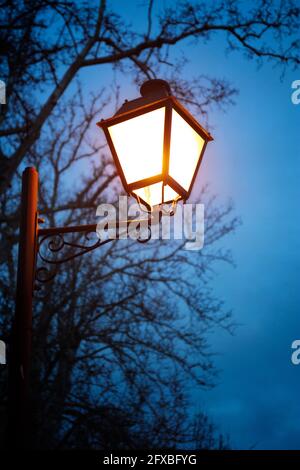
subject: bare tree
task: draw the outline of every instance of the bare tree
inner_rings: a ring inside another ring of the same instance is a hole
[[[36,294],[34,321],[34,347],[32,381],[34,428],[31,444],[38,448],[69,447],[133,447],[194,445],[200,447],[218,447],[209,424],[201,417],[193,427],[188,415],[188,383],[208,388],[213,385],[215,372],[207,332],[217,327],[231,329],[231,316],[211,291],[210,280],[217,263],[232,261],[229,253],[221,249],[220,241],[235,230],[239,222],[233,214],[231,205],[221,205],[204,187],[198,197],[206,206],[206,230],[205,249],[197,253],[184,250],[181,242],[150,241],[142,246],[129,240],[113,242],[88,256],[72,260],[57,272],[49,288]],[[161,74],[168,78],[177,96],[203,115],[213,105],[228,106],[236,91],[225,81],[204,76],[188,81],[178,79],[181,63],[170,63],[169,52],[179,42],[189,38],[196,43],[210,39],[213,33],[223,33],[229,49],[238,47],[250,57],[271,60],[275,63],[299,65],[299,43],[295,40],[299,19],[299,10],[292,1],[278,3],[262,1],[248,11],[240,7],[238,2],[226,1],[206,3],[182,2],[157,14],[153,0],[147,3],[144,35],[135,33],[105,1],[100,2],[97,10],[88,2],[38,0],[34,2],[4,2],[0,11],[1,61],[0,72],[7,84],[7,106],[1,106],[1,146],[0,150],[1,204],[0,298],[1,306],[1,336],[8,338],[14,304],[16,253],[20,185],[19,164],[24,161],[37,167],[41,180],[39,199],[40,210],[50,225],[94,222],[97,203],[108,201],[114,202],[121,191],[114,167],[101,138],[90,130],[113,98],[105,86],[98,96],[83,97],[80,81],[75,94],[65,93],[82,68],[110,64],[121,73],[130,73],[136,82]],[[5,373],[2,369],[1,395],[5,401]]]
[[[90,255],[72,260],[58,271],[51,284],[41,291],[37,291],[34,312],[34,345],[32,382],[33,414],[37,431],[33,433],[33,445],[38,448],[83,446],[108,447],[148,447],[161,444],[172,447],[193,441],[192,424],[188,416],[188,388],[183,383],[190,381],[204,387],[212,387],[215,373],[209,348],[205,338],[208,331],[216,326],[230,329],[231,323],[230,314],[222,309],[221,303],[214,297],[208,283],[210,272],[217,261],[231,261],[229,254],[214,246],[224,236],[236,228],[239,220],[231,215],[231,206],[219,207],[203,188],[201,199],[206,201],[206,252],[191,253],[183,249],[184,241],[150,241],[143,246],[132,240],[115,241]],[[97,202],[114,201],[120,189],[111,160],[103,154],[99,163],[98,154],[105,151],[93,131],[95,115],[103,111],[107,101],[102,93],[85,106],[80,88],[70,100],[62,101],[47,122],[43,136],[30,150],[29,162],[38,168],[41,178],[39,199],[41,212],[49,225],[81,224],[82,220],[94,221]],[[14,269],[16,259],[15,242],[7,241],[2,256],[3,315],[1,319],[1,329],[8,338],[13,301]],[[10,219],[2,221],[3,237],[16,233],[17,212],[12,212]],[[73,177],[78,173],[76,166],[84,163],[89,166],[89,178],[75,185]],[[18,195],[18,188],[11,188],[8,204]],[[68,181],[72,186],[71,197],[67,189]]]

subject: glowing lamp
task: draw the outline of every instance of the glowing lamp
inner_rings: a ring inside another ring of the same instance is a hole
[[[140,89],[141,97],[131,101],[126,101],[112,118],[100,121],[96,124],[103,129],[120,177],[126,192],[148,207],[180,200],[186,200],[189,196],[204,153],[207,142],[211,141],[212,137],[178,101],[171,93],[169,84],[163,80],[156,79],[145,82]]]

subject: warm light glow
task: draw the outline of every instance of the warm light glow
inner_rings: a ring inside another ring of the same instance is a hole
[[[147,202],[150,206],[154,206],[162,203],[162,182],[160,182],[143,188],[141,188],[133,191],[138,197]],[[164,201],[171,201],[177,198],[178,194],[169,186],[164,186]]]
[[[199,158],[199,157],[205,141],[173,108],[172,113],[172,120],[171,139],[170,150],[169,173],[171,177],[175,180],[188,192]]]
[[[164,107],[114,125],[108,128],[112,140],[125,176],[128,184],[163,173],[162,172],[165,109]]]

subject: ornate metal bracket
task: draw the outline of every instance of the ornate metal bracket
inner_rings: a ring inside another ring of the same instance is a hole
[[[35,279],[37,283],[44,284],[52,280],[58,272],[58,266],[62,264],[96,249],[118,238],[127,231],[131,223],[135,223],[138,230],[142,223],[147,224],[148,232],[147,236],[138,238],[137,241],[143,244],[151,239],[151,225],[158,222],[149,215],[147,219],[121,221],[115,223],[116,234],[116,238],[107,238],[103,240],[99,238],[96,232],[97,228],[96,224],[66,227],[57,227],[45,229],[38,229],[37,234],[37,248],[36,252],[37,256],[37,265],[35,273]],[[68,241],[68,234],[77,234],[85,239],[81,242],[73,239]],[[91,233],[97,236],[96,242],[94,236],[91,240]],[[34,289],[38,290],[41,288],[36,284]],[[42,266],[38,266],[39,262],[41,262]],[[162,218],[160,214],[158,221]]]

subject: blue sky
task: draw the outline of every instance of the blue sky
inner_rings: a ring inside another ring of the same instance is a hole
[[[207,165],[222,167],[222,194],[228,193],[235,202],[237,212],[242,215],[243,225],[230,243],[237,265],[237,270],[220,269],[215,288],[226,299],[227,305],[233,307],[235,318],[241,325],[234,338],[219,339],[218,345],[223,355],[217,362],[224,371],[220,387],[207,398],[208,409],[220,419],[229,424],[229,432],[236,440],[238,446],[244,446],[257,440],[257,447],[299,447],[300,428],[299,423],[299,400],[300,370],[290,364],[290,344],[300,335],[299,308],[299,291],[297,284],[299,268],[299,222],[296,204],[299,200],[299,146],[297,142],[296,125],[299,134],[299,110],[292,106],[289,99],[289,89],[292,76],[288,74],[283,82],[279,83],[273,72],[267,67],[258,73],[243,65],[244,76],[240,87],[241,93],[235,108],[228,113],[219,134],[217,155]],[[233,128],[239,131],[234,137]],[[222,143],[227,149],[222,152]]]
[[[265,63],[260,69],[255,62],[249,61],[240,53],[224,54],[225,38],[221,34],[205,45],[191,46],[188,42],[178,45],[176,53],[184,52],[190,62],[186,69],[186,76],[204,74],[229,80],[239,91],[235,106],[228,108],[226,114],[217,109],[210,113],[209,120],[213,127],[214,142],[208,148],[195,189],[196,193],[204,182],[209,181],[213,192],[219,195],[221,201],[233,198],[236,212],[244,222],[235,235],[225,240],[225,246],[231,248],[237,267],[219,266],[214,283],[215,293],[224,299],[227,307],[233,310],[234,319],[239,325],[234,336],[219,331],[212,336],[213,350],[217,352],[216,365],[221,371],[218,385],[213,391],[192,393],[195,408],[205,409],[222,432],[229,435],[234,448],[279,449],[300,448],[300,368],[291,364],[291,342],[300,337],[299,304],[300,230],[299,213],[300,141],[299,137],[300,107],[291,103],[291,82],[300,78],[300,71],[287,70],[284,78],[280,81],[280,71]],[[85,80],[86,88],[95,91],[95,82],[100,88],[112,79],[112,70],[108,67],[100,72],[96,68],[80,73]],[[129,21],[132,17],[138,28],[145,19],[145,10],[138,1],[126,1],[126,12],[118,11]],[[137,91],[125,79],[122,86],[122,98],[137,97]],[[112,1],[117,11],[120,3]]]
[[[216,349],[220,354],[215,363],[222,369],[219,386],[212,391],[196,395],[200,404],[223,430],[229,434],[233,445],[238,448],[279,449],[300,448],[300,405],[299,401],[300,369],[290,363],[291,342],[300,336],[299,306],[300,296],[298,284],[300,261],[300,225],[298,215],[300,164],[300,144],[299,140],[300,108],[291,103],[291,82],[300,77],[300,72],[288,72],[280,82],[279,72],[267,64],[259,69],[253,62],[249,62],[236,53],[227,57],[222,54],[218,41],[200,49],[209,59],[205,64],[208,74],[222,74],[231,81],[240,91],[235,107],[229,109],[225,115],[218,112],[211,113],[210,118],[214,125],[215,144],[208,151],[199,181],[209,179],[213,191],[224,197],[231,197],[234,201],[237,213],[241,215],[243,222],[237,233],[226,245],[231,247],[237,265],[236,269],[220,266],[217,277],[214,282],[216,292],[225,299],[227,307],[233,309],[234,319],[240,324],[233,338],[218,332],[213,338]],[[198,51],[191,54],[190,61],[196,65]]]

